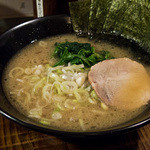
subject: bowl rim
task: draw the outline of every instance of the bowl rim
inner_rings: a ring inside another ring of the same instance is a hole
[[[131,125],[128,125],[124,127],[113,129],[110,128],[110,131],[109,129],[104,131],[103,130],[97,131],[92,131],[94,132],[89,131],[85,132],[87,131],[68,131],[56,129],[52,129],[43,127],[29,123],[23,121],[10,114],[1,108],[1,105],[0,107],[0,114],[16,123],[17,123],[22,126],[27,128],[30,129],[43,133],[51,135],[58,136],[63,137],[61,136],[72,137],[82,138],[89,137],[105,136],[109,136],[116,135],[128,132],[134,130],[147,124],[150,123],[150,117],[149,117]],[[8,30],[2,34],[0,36],[0,40],[6,35],[10,32],[17,29],[27,25],[30,24],[43,20],[51,18],[49,19],[52,19],[57,17],[59,18],[63,18],[65,19],[69,17],[68,15],[56,15],[54,16],[49,16],[33,19],[20,24]]]

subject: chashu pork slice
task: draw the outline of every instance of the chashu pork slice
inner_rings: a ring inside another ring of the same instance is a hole
[[[128,110],[132,110],[140,107],[147,104],[150,99],[150,78],[147,72],[143,66],[143,65],[135,61],[133,61],[127,58],[119,58],[117,59],[106,60],[101,62],[100,62],[93,66],[91,68],[88,74],[88,78],[93,88],[96,92],[97,94],[104,103],[109,106],[113,106],[119,109]]]

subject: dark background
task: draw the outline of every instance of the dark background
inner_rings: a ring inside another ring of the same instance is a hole
[[[69,2],[76,1],[78,0],[43,0],[44,10],[44,16],[49,16],[54,15],[65,14],[70,15],[69,12]],[[37,18],[36,7],[36,0],[33,0],[33,4],[34,16],[32,17],[27,17],[11,18],[0,18],[0,34],[1,34],[11,28],[17,25],[27,21],[31,20],[35,18]],[[6,11],[10,11],[11,12],[15,10],[10,10],[10,8],[5,8]]]

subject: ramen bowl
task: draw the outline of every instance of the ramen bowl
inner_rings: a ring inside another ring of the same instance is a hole
[[[42,124],[35,121],[22,114],[10,104],[4,93],[2,83],[2,75],[5,67],[8,62],[12,57],[14,55],[21,49],[30,44],[38,40],[48,37],[52,37],[57,35],[66,34],[70,34],[74,32],[69,17],[64,15],[60,15],[58,16],[45,17],[41,18],[32,20],[19,25],[9,30],[0,36],[0,79],[1,77],[0,84],[0,113],[4,116],[25,127],[44,133],[60,137],[72,137],[77,138],[100,137],[117,135],[121,133],[125,133],[132,130],[136,129],[149,123],[150,121],[150,109],[148,108],[142,113],[136,117],[125,123],[108,128],[97,131],[84,132],[80,131],[81,132],[70,131],[58,129],[53,127],[53,128]],[[115,35],[110,35],[108,36],[102,35],[103,40],[109,41],[114,43],[117,45],[123,45],[132,48],[138,56],[142,54],[143,60],[149,63],[150,57],[148,53],[141,47],[133,41],[119,37]]]

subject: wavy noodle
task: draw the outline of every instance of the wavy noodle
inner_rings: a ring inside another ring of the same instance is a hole
[[[16,96],[21,97],[19,98],[23,97],[24,102],[20,102],[20,106],[24,106],[29,112],[28,116],[32,118],[36,118],[37,119],[43,124],[49,124],[55,120],[60,120],[61,121],[62,116],[64,113],[62,112],[68,111],[68,112],[72,110],[75,111],[78,109],[84,109],[83,105],[85,104],[83,103],[93,104],[93,106],[98,103],[97,100],[97,96],[96,98],[95,93],[87,80],[87,78],[83,81],[83,86],[78,85],[80,84],[82,80],[76,80],[80,78],[79,77],[83,76],[87,77],[87,72],[88,71],[83,70],[84,66],[85,65],[70,65],[69,63],[67,67],[62,66],[52,67],[48,64],[46,64],[41,67],[37,67],[41,65],[32,65],[34,66],[30,68],[33,69],[33,70],[31,74],[25,74],[21,77],[17,78],[19,82],[23,82],[29,84],[29,87],[25,87],[29,90],[29,92],[24,90],[26,90],[22,85],[24,84],[19,84],[23,87],[16,92]],[[14,77],[14,74],[18,71],[17,75],[21,75],[24,73],[24,69],[20,67],[17,67],[12,69],[10,73],[10,77]],[[81,117],[81,115],[79,115],[77,121],[81,127],[81,128],[84,132],[86,130],[85,126],[84,121]],[[49,118],[52,118],[50,119],[44,120],[43,116],[42,115],[42,111],[46,111],[45,110],[44,106],[48,108]],[[96,114],[102,114],[101,111],[94,110],[90,110],[91,113]],[[39,75],[34,74],[36,69],[42,70],[40,75],[39,73]],[[102,107],[105,111],[107,108],[105,105],[101,104],[101,109]],[[31,106],[32,104],[36,106]],[[11,93],[14,94],[14,92]]]
[[[61,94],[62,92],[60,86],[61,88],[61,83],[59,81],[55,81],[53,84],[52,89],[56,88],[55,89],[57,90],[57,94]]]
[[[73,93],[75,89],[76,90],[78,87],[78,86],[76,82],[72,81],[66,81],[62,82],[62,83],[60,87],[61,89],[64,93]]]
[[[31,101],[31,97],[30,93],[25,91],[23,89],[19,90],[19,91],[17,95],[20,96],[23,94],[27,95],[26,96],[26,101],[29,101],[27,102]]]
[[[39,43],[39,47],[40,45],[41,47],[46,48],[47,46],[47,42],[44,41],[40,41]]]
[[[64,102],[64,106],[69,109],[76,109],[77,105],[78,106],[76,102],[77,101],[72,99],[68,99]]]
[[[33,58],[30,62],[32,64],[36,64],[37,62],[37,58]]]
[[[33,108],[35,109],[31,109],[29,112],[29,113],[28,117],[35,118],[39,118],[40,120],[42,113],[42,109],[40,108]]]
[[[28,80],[31,84],[38,81],[40,78],[38,75],[26,75],[21,79],[26,80]]]
[[[25,91],[24,89],[20,89],[17,94],[17,96],[22,97],[24,100],[22,104],[22,102],[18,102],[22,105],[23,103],[25,108],[26,106],[27,110],[29,107],[29,102],[31,102],[31,97],[30,93]]]
[[[43,78],[35,84],[32,90],[31,94],[32,98],[35,98],[35,93],[37,93],[37,89],[41,87],[46,79],[44,78]]]
[[[25,91],[23,92],[26,96],[26,101],[29,102],[31,101],[31,97],[30,93],[29,93]]]
[[[67,98],[62,95],[58,94],[54,95],[53,95],[52,99],[53,97],[53,101],[63,102],[63,101]]]
[[[79,102],[83,102],[88,100],[89,96],[89,94],[85,89],[79,88],[81,89],[76,89],[74,92],[74,94],[76,98]]]
[[[54,85],[50,84],[46,84],[43,88],[42,91],[43,97],[46,101],[50,103],[51,102],[52,94],[52,86]],[[49,89],[50,87],[50,91]]]
[[[22,75],[24,73],[24,69],[20,67],[16,67],[12,69],[9,73],[9,77],[14,78],[15,78]],[[12,75],[15,73],[13,72],[17,72],[16,75]]]

